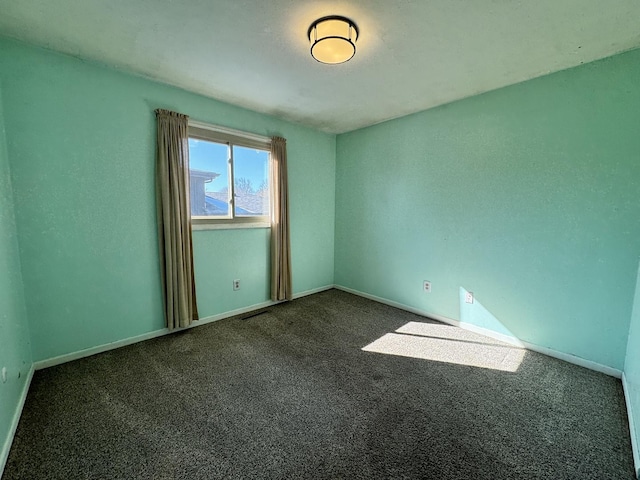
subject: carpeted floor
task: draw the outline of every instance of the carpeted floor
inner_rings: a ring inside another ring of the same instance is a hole
[[[497,342],[334,289],[270,308],[267,312],[249,319],[233,318],[36,372],[2,479],[264,479],[329,478],[359,479],[396,478],[499,480],[504,479],[633,479],[632,455],[621,384],[618,380],[538,354],[513,349]],[[454,363],[441,361],[450,352]]]

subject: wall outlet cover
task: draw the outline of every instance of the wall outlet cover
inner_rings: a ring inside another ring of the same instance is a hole
[[[426,280],[423,283],[423,291],[426,293],[431,293],[431,282]]]

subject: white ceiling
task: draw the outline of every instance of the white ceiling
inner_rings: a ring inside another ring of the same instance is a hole
[[[354,0],[350,1],[296,0],[0,0],[0,34],[133,72],[215,98],[333,133],[345,132],[615,54],[640,46],[640,0]],[[353,18],[360,30],[356,56],[346,64],[331,66],[318,63],[310,57],[307,30],[313,20],[332,13]]]

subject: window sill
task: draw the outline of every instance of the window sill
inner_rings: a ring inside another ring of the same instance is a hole
[[[270,228],[271,227],[270,223],[266,222],[236,223],[215,223],[192,223],[192,231],[211,230],[240,229]]]

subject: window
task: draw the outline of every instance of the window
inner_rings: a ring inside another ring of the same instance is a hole
[[[214,225],[265,226],[269,223],[270,205],[270,139],[225,128],[189,122],[190,204],[192,222],[195,228]]]

